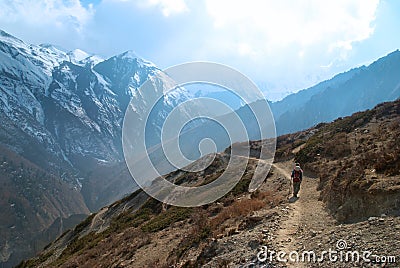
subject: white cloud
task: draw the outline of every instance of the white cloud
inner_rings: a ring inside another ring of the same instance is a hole
[[[378,6],[379,0],[339,0],[331,1],[309,0],[300,0],[296,1],[288,0],[275,1],[271,0],[255,0],[251,1],[235,0],[205,0],[207,10],[214,22],[214,26],[221,40],[225,40],[229,43],[240,41],[251,45],[247,47],[245,51],[251,51],[259,56],[275,54],[277,50],[282,51],[288,46],[296,46],[298,50],[297,55],[305,56],[307,48],[317,45],[326,47],[326,52],[351,50],[353,43],[367,39],[374,32],[371,24],[375,18],[375,13]],[[240,46],[233,46],[232,49],[242,50]]]
[[[312,0],[254,0],[250,1],[238,0],[204,0],[206,12],[211,22],[211,28],[204,37],[206,41],[202,43],[202,54],[238,68],[245,73],[251,74],[252,78],[257,81],[268,81],[268,89],[279,91],[285,89],[296,90],[310,86],[340,71],[344,71],[353,66],[347,60],[357,52],[352,48],[373,36],[375,18],[380,0],[334,0],[330,1]]]
[[[278,91],[299,89],[358,65],[360,58],[369,60],[373,57],[382,55],[377,53],[371,56],[368,45],[373,41],[377,47],[377,33],[383,33],[392,39],[397,29],[393,23],[381,26],[383,13],[377,14],[378,4],[381,12],[384,2],[379,6],[379,0],[249,0],[104,0],[93,6],[82,5],[79,0],[0,0],[0,28],[30,43],[48,42],[60,45],[70,49],[81,48],[87,51],[109,56],[131,48],[160,66],[165,67],[185,61],[196,60],[205,60],[216,61],[230,65],[251,76],[256,81],[264,81],[268,90],[272,88]],[[379,41],[379,47],[384,47],[384,41]],[[376,34],[374,32],[374,23],[377,23]],[[381,16],[375,21],[375,14]]]
[[[0,28],[4,30],[28,43],[38,44],[43,43],[48,43],[60,46],[68,50],[78,48],[82,48],[87,38],[87,27],[92,21],[95,11],[93,5],[90,4],[84,7],[79,0],[0,0]]]
[[[73,29],[77,31],[81,31],[86,22],[90,19],[93,13],[93,6],[91,5],[87,8],[82,6],[79,0],[13,0],[9,1],[5,0],[0,0],[0,21],[11,23],[15,22],[19,23],[24,22],[27,24],[31,24],[34,26],[42,26],[47,25],[53,27],[68,27],[69,29]]]
[[[161,11],[164,16],[167,17],[188,11],[189,9],[185,1],[186,0],[145,0],[142,2],[142,6],[153,7],[158,7]]]

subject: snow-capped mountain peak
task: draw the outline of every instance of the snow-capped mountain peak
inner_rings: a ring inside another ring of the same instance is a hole
[[[133,62],[134,62],[142,67],[146,66],[149,67],[157,67],[152,62],[145,60],[137,55],[133,50],[129,50],[114,57],[113,58],[125,61],[130,63]]]
[[[7,33],[0,31],[0,115],[8,122],[30,137],[50,155],[47,164],[53,167],[64,165],[75,170],[71,173],[78,174],[81,167],[80,159],[83,157],[97,163],[97,159],[103,159],[111,163],[122,161],[121,127],[125,110],[134,94],[145,81],[160,71],[154,64],[139,57],[131,50],[105,60],[96,55],[92,55],[82,50],[78,49],[68,52],[51,44],[33,45],[27,44]],[[170,110],[181,99],[187,99],[185,92],[181,91],[166,98],[164,109]],[[31,146],[21,141],[10,144],[6,144],[20,152],[31,150]],[[73,177],[64,179],[73,184],[77,181]],[[35,162],[39,159],[31,159]]]
[[[70,61],[74,63],[78,63],[83,60],[91,56],[90,55],[90,54],[80,49],[76,49],[67,53],[67,54],[69,57]]]
[[[23,41],[13,36],[2,30],[0,30],[0,41],[5,42],[12,44],[19,44],[24,43]]]
[[[89,67],[92,67],[105,60],[103,59],[105,58],[100,57],[102,56],[94,55],[90,55],[92,56],[88,56],[88,57],[81,60],[80,63],[84,63],[85,65],[89,65]]]
[[[116,57],[118,57],[124,59],[135,59],[139,58],[136,53],[132,50],[127,50],[129,51],[124,51],[126,52],[122,53]]]

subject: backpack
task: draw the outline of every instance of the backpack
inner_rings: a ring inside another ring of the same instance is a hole
[[[293,173],[293,182],[300,182],[301,180],[301,170],[298,171],[294,170]]]

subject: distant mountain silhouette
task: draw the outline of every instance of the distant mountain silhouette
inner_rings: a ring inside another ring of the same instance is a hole
[[[281,101],[270,104],[274,115],[278,134],[283,134],[290,133],[310,127],[321,122],[329,122],[339,117],[350,115],[355,112],[373,108],[376,105],[385,101],[393,101],[400,97],[400,51],[397,50],[381,58],[368,66],[363,66],[338,75],[327,81],[320,83],[313,87],[288,96]]]

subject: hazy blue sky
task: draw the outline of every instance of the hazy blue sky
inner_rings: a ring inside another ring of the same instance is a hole
[[[198,60],[209,60],[229,65],[241,71],[257,83],[269,99],[276,99],[287,93],[307,87],[353,67],[368,63],[400,47],[400,0],[335,0],[331,1],[311,0],[137,0],[0,0],[0,28],[30,43],[49,43],[56,44],[68,50],[79,48],[91,53],[107,57],[133,49],[138,55],[151,61],[162,68],[183,62]]]

